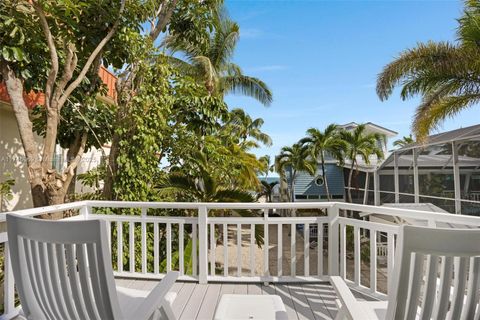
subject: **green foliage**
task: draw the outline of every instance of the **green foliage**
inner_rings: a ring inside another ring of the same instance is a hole
[[[480,58],[480,52],[478,48],[480,41],[480,7],[477,1],[465,1],[464,13],[458,21],[457,35],[458,39],[456,43],[444,42],[433,42],[419,43],[416,47],[403,51],[395,60],[384,67],[377,80],[377,92],[381,100],[385,100],[390,97],[395,87],[400,86],[402,99],[407,99],[420,94],[422,99],[421,104],[417,107],[412,126],[413,132],[419,141],[424,140],[430,132],[438,128],[445,119],[456,116],[459,112],[475,105],[480,101],[480,66],[478,62]]]
[[[12,178],[12,174],[10,173],[4,173],[4,178],[2,182],[0,182],[0,212],[6,211],[5,210],[6,202],[12,200],[13,198],[13,193],[12,188],[15,184],[15,179]]]
[[[409,136],[405,136],[401,138],[403,139],[398,139],[393,142],[393,146],[397,147],[402,148],[415,142],[411,134]]]

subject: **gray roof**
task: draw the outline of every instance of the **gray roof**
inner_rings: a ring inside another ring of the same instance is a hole
[[[480,140],[480,124],[444,132],[428,136],[425,144],[413,143],[397,150],[404,150],[412,148],[418,146],[422,146],[438,144],[467,139],[476,138],[475,140]]]

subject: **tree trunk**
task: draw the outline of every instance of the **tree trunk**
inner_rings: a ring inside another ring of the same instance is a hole
[[[106,175],[104,183],[103,196],[105,200],[115,200],[114,198],[113,188],[117,170],[117,159],[119,152],[119,145],[120,139],[119,135],[115,133],[113,136],[110,149],[106,171]]]
[[[348,202],[352,203],[351,187],[352,179],[354,168],[355,163],[352,159],[352,164],[350,169],[348,181]]]
[[[325,162],[323,153],[322,151],[321,159],[322,169],[322,173],[324,181],[325,189],[327,196],[327,200],[330,201],[331,199],[328,184],[328,180],[326,174],[325,166]]]
[[[15,73],[9,68],[7,64],[3,63],[0,66],[3,79],[4,79],[16,119],[22,144],[26,159],[27,167],[27,176],[31,187],[32,199],[34,207],[46,206],[48,204],[48,200],[45,194],[45,186],[42,180],[42,171],[40,155],[39,154],[33,132],[33,126],[29,116],[29,112],[23,97],[24,89],[22,81],[16,77]]]

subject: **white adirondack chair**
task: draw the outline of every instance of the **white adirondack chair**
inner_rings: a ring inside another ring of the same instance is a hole
[[[116,289],[113,275],[106,231],[106,222],[98,220],[80,221],[50,221],[7,215],[8,238],[12,265],[18,293],[20,298],[23,315],[30,319],[129,319],[175,319],[171,305],[175,295],[168,292],[178,277],[178,272],[171,272],[150,292],[121,288]]]
[[[388,301],[357,301],[343,280],[339,277],[331,277],[331,281],[338,295],[339,312],[336,319],[360,319],[364,320],[385,319],[430,319],[469,320],[480,319],[480,308],[479,304],[480,292],[480,229],[441,229],[421,227],[402,226],[398,238],[394,269],[392,283],[389,287]]]

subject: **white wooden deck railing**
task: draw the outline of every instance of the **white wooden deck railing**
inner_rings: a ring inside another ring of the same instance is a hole
[[[68,219],[103,219],[108,221],[108,235],[111,245],[114,269],[117,276],[137,278],[161,278],[164,273],[174,269],[180,271],[182,279],[205,283],[209,281],[259,282],[324,281],[331,275],[340,275],[353,287],[380,299],[386,297],[387,283],[393,272],[395,243],[398,230],[398,225],[367,221],[350,218],[354,213],[379,214],[383,216],[394,216],[413,223],[432,226],[480,228],[480,218],[467,216],[333,202],[311,203],[163,203],[137,202],[84,201],[56,206],[23,210],[12,213],[32,217],[47,213],[62,212],[68,210],[78,214]],[[3,318],[10,318],[16,314],[13,277],[9,263],[7,233],[0,233],[0,244],[4,244],[3,297]],[[268,210],[313,210],[308,216],[296,217],[268,217]],[[258,214],[254,217],[216,216],[219,212],[230,212],[230,210],[253,210]],[[310,239],[311,227],[316,227],[316,246]],[[379,264],[380,259],[387,259],[386,268]],[[323,209],[326,214],[319,216],[318,209]],[[377,240],[382,242],[381,249],[377,244]]]

